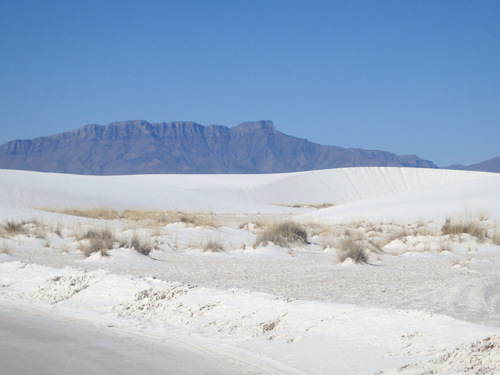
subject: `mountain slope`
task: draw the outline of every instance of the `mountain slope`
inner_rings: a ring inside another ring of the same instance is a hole
[[[232,128],[216,125],[204,126],[191,122],[178,122],[151,124],[145,121],[114,122],[107,126],[88,125],[70,132],[28,140],[16,140],[0,146],[0,168],[81,174],[107,175],[157,173],[206,173],[267,173],[290,172],[344,167],[367,166],[385,166],[437,168],[432,162],[423,160],[415,156],[398,156],[389,152],[325,146],[278,132],[270,121],[247,122]]]
[[[449,169],[462,170],[479,171],[490,172],[500,173],[500,156],[495,158],[491,159],[478,163],[467,166],[456,164],[445,168]]]

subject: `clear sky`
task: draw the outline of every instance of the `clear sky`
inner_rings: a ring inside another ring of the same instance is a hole
[[[414,154],[443,166],[454,163],[469,164],[500,156],[500,1],[411,1],[229,0],[141,1],[81,0],[48,1],[0,0],[0,144],[16,139],[26,139],[69,131],[89,123],[105,125],[114,121],[143,119],[151,122],[194,121],[204,125],[217,124],[232,127],[244,121],[272,120],[279,131],[322,144],[391,151],[397,154]]]

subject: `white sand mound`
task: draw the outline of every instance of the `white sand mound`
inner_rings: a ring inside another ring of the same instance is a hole
[[[167,209],[187,211],[200,211],[252,213],[283,212],[284,206],[314,204],[339,204],[393,195],[399,193],[421,191],[432,187],[451,186],[455,190],[459,184],[476,181],[474,185],[464,185],[469,195],[483,196],[482,185],[496,184],[500,179],[499,175],[477,172],[427,169],[364,167],[326,170],[283,174],[253,175],[142,175],[120,176],[88,176],[7,170],[0,170],[0,205],[38,208],[43,207],[74,208],[103,207],[116,208]],[[447,191],[445,187],[433,200],[439,200]],[[458,189],[453,199],[459,199],[464,189]],[[347,206],[356,213],[356,207]]]
[[[494,219],[500,219],[500,174],[490,175],[474,175],[477,179],[451,182],[425,188],[410,190],[396,194],[390,194],[343,204],[325,209],[309,214],[304,215],[303,220],[316,220],[325,223],[333,223],[349,221],[368,220],[383,222],[414,222],[420,220],[432,220],[443,221],[447,216],[454,215],[467,211],[473,215],[480,212]]]
[[[396,370],[384,371],[377,373],[381,375],[397,374],[402,375],[439,374],[496,374],[500,373],[500,335],[493,335],[470,344],[465,344],[444,354],[438,356],[434,359],[406,365]]]

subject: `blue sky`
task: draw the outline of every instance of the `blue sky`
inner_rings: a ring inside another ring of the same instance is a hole
[[[194,121],[204,125],[217,124],[232,127],[242,122],[263,119],[272,120],[279,131],[319,143],[347,147],[387,150],[399,154],[416,154],[441,166],[457,163],[470,164],[500,155],[500,1],[297,1],[293,0],[119,1],[45,1],[1,0],[0,8],[0,144],[16,139],[26,139],[68,131],[90,123],[105,125],[114,121],[142,119],[152,122]]]

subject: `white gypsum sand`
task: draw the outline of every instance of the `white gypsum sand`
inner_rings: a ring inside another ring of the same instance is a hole
[[[0,170],[0,307],[10,315],[50,314],[54,319],[97,330],[101,348],[126,336],[132,347],[117,347],[108,357],[117,364],[110,373],[124,373],[125,366],[116,358],[125,350],[147,350],[151,357],[166,355],[172,342],[189,349],[179,356],[199,355],[209,362],[205,373],[238,373],[245,367],[252,373],[285,373],[364,374],[387,373],[418,374],[427,372],[472,374],[500,372],[500,175],[474,172],[400,168],[350,168],[285,174],[216,176],[210,175],[82,176]],[[255,243],[262,233],[279,223],[292,220],[307,230],[308,243]],[[14,347],[24,345],[26,337],[11,331],[8,340]],[[178,372],[204,373],[181,360]],[[355,252],[363,251],[368,264],[355,264]],[[104,248],[99,247],[105,233],[109,237]],[[15,372],[16,360],[11,355],[9,364]],[[77,366],[69,357],[64,365]],[[159,370],[169,363],[158,361]],[[80,344],[86,348],[82,334]]]

